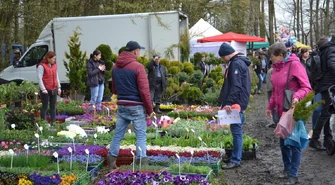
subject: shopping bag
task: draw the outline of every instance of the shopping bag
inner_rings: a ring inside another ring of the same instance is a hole
[[[274,131],[274,133],[283,139],[287,138],[292,132],[294,128],[295,124],[295,122],[293,118],[294,110],[294,108],[292,108],[287,111],[288,112],[283,112],[283,113]]]
[[[297,121],[292,132],[284,141],[284,145],[287,146],[294,146],[299,148],[303,148],[307,147],[308,143],[308,135],[305,126],[304,122],[302,120],[298,120],[300,121]]]

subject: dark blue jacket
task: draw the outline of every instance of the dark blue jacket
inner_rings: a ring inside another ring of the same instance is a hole
[[[247,107],[249,100],[251,89],[251,84],[249,71],[248,66],[252,63],[246,56],[238,54],[231,58],[229,65],[226,71],[224,79],[224,83],[221,90],[219,98],[219,102],[221,107],[228,105],[238,104],[241,106],[241,110],[244,111]]]
[[[131,52],[123,51],[119,56],[115,64],[112,69],[112,92],[117,95],[118,105],[142,104],[146,110],[146,114],[149,115],[153,112],[152,104],[150,96],[149,84],[148,81],[144,66],[137,61],[136,57]]]

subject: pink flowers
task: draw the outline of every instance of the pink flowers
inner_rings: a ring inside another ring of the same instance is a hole
[[[16,151],[17,150],[19,150],[23,148],[22,144],[21,143],[21,142],[10,141],[10,142],[1,141],[0,150],[5,150],[12,149]]]

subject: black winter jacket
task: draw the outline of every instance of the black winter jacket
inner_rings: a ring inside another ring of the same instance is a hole
[[[315,90],[317,93],[327,91],[330,86],[335,84],[335,43],[330,41],[331,42],[327,42],[324,44],[319,48],[319,52],[321,63],[321,69],[324,75],[323,75],[322,79],[321,79],[317,82],[315,86]]]
[[[101,60],[99,61],[94,61],[91,57],[87,63],[87,75],[88,73],[87,82],[87,86],[90,87],[95,87],[102,83],[104,83],[105,80],[104,77],[105,72],[100,70],[97,65],[98,65],[97,62],[100,64],[102,64],[105,62]]]

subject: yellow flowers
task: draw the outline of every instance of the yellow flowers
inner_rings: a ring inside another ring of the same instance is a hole
[[[170,109],[179,108],[183,108],[183,106],[182,105],[170,104],[161,104],[160,107],[160,109]]]
[[[20,177],[18,185],[33,185],[33,182],[29,180],[28,180],[26,175],[24,175]]]
[[[62,181],[59,185],[70,185],[74,183],[74,181],[75,183],[77,179],[76,175],[72,174],[70,175],[64,175],[61,177]]]

